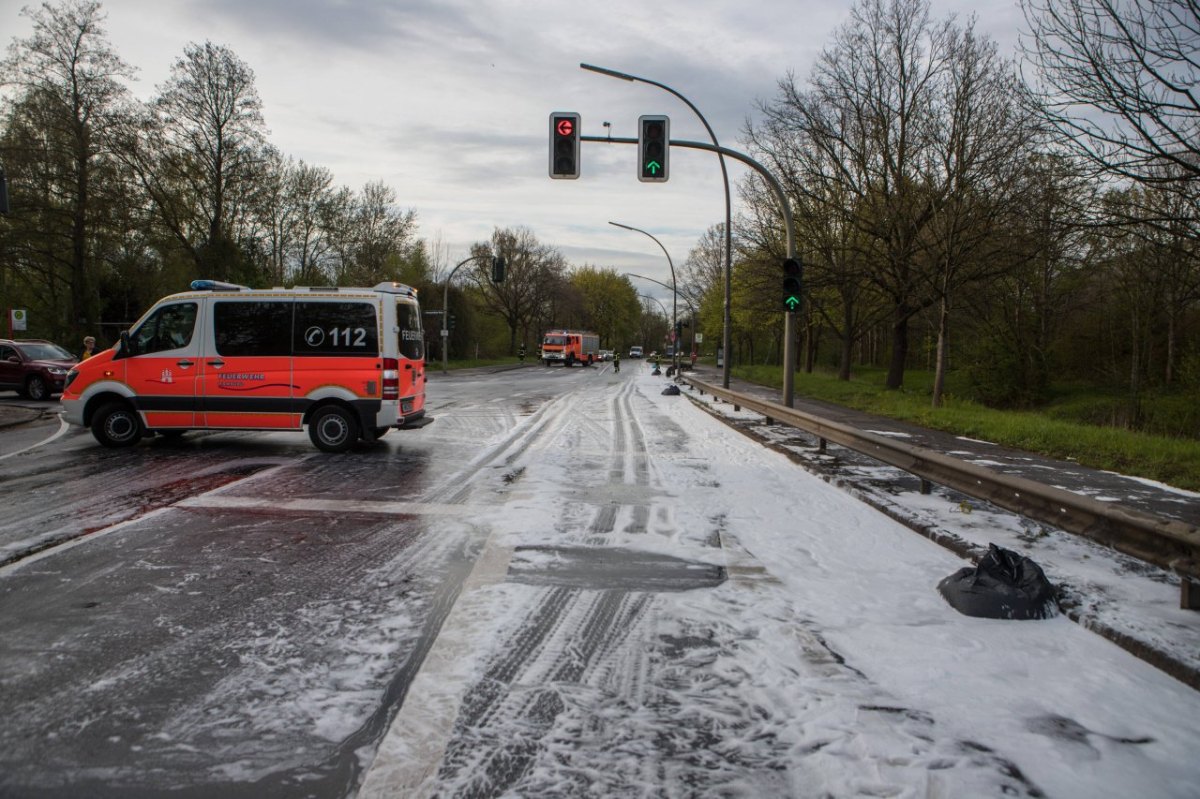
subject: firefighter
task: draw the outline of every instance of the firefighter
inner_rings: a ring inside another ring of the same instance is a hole
[[[518,355],[520,362],[524,362],[526,355],[526,347],[524,343],[522,343],[519,348]]]
[[[620,366],[620,358],[619,351],[614,351],[613,358],[614,368],[614,372],[619,372]]]

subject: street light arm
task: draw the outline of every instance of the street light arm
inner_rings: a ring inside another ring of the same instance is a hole
[[[730,384],[730,352],[732,323],[731,319],[732,227],[731,196],[728,172],[724,155],[715,133],[705,117],[694,104],[683,95],[669,86],[659,82],[598,66],[581,63],[581,68],[601,74],[632,82],[638,81],[661,88],[679,99],[693,111],[705,128],[717,152],[723,181],[725,208],[725,225],[724,234],[725,256],[722,346],[725,356],[723,363],[723,386],[728,389]]]
[[[448,323],[449,319],[448,308],[448,290],[450,283],[458,269],[468,263],[488,257],[484,255],[474,255],[461,260],[447,275],[444,286],[441,334],[442,342],[442,373],[445,374],[448,370]]]

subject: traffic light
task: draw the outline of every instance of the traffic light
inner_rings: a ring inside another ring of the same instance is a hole
[[[783,261],[782,303],[785,311],[792,312],[799,310],[801,303],[801,276],[802,268],[799,260],[790,258]]]
[[[9,203],[8,186],[7,178],[2,168],[0,168],[0,214],[7,215],[10,211]]]
[[[492,267],[491,278],[493,283],[501,283],[504,281],[506,260],[503,256],[494,256],[492,259]]]
[[[639,154],[638,171],[638,179],[643,182],[666,182],[669,177],[669,117],[659,115],[644,115],[639,117],[639,125],[638,150]]]
[[[580,117],[579,113],[557,112],[550,115],[550,131],[549,176],[554,179],[575,179],[579,177],[580,129]]]

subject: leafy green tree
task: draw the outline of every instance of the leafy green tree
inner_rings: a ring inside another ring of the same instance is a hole
[[[589,266],[583,266],[572,271],[569,279],[583,300],[585,320],[582,326],[598,333],[603,347],[616,349],[632,339],[636,332],[640,308],[636,290],[628,278],[611,268],[602,269]]]
[[[15,258],[14,268],[41,288],[46,313],[53,314],[53,336],[96,332],[99,310],[98,287],[105,255],[96,248],[113,240],[105,216],[111,208],[105,183],[96,179],[113,147],[108,123],[124,112],[129,96],[124,82],[133,77],[133,70],[116,55],[106,37],[99,3],[68,0],[57,5],[46,4],[21,11],[34,24],[30,37],[13,41],[0,69],[5,84],[16,88],[15,100],[9,110],[4,155],[12,182],[15,213],[5,249]]]

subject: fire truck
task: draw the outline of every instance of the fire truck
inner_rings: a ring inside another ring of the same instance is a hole
[[[551,330],[544,335],[542,347],[542,360],[547,367],[559,362],[567,368],[578,362],[588,367],[599,358],[599,335],[592,332],[576,330]]]

